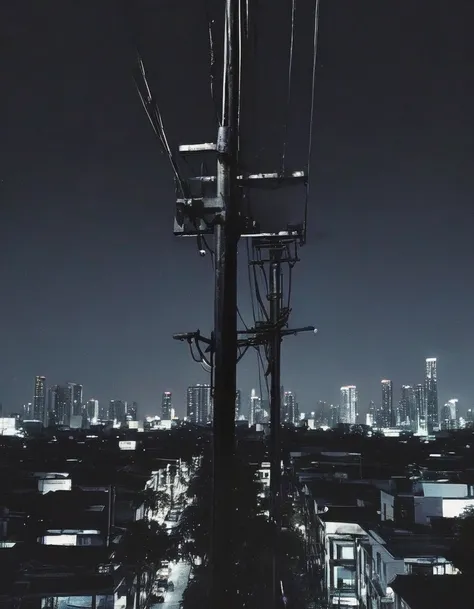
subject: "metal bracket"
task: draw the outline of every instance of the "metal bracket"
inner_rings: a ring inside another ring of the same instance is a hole
[[[175,236],[192,237],[198,237],[202,235],[212,234],[217,219],[222,216],[225,211],[220,198],[216,196],[217,179],[215,175],[206,176],[201,175],[189,178],[186,182],[184,197],[177,198],[174,226],[174,232]],[[241,189],[254,188],[272,189],[278,186],[282,186],[307,182],[307,175],[306,171],[294,171],[282,174],[278,172],[266,173],[247,173],[237,176],[237,183]],[[304,234],[304,226],[288,226],[285,230],[274,233],[261,232],[260,227],[250,218],[241,217],[240,233],[242,237],[270,239],[302,239]],[[219,156],[226,155],[228,151],[228,127],[220,127],[218,131],[217,142],[179,145],[179,152],[184,155],[213,152]]]

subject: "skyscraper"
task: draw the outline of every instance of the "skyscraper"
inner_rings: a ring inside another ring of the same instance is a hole
[[[258,423],[262,423],[263,417],[264,416],[262,406],[262,402],[255,389],[252,389],[251,392],[249,406],[249,415],[248,419],[250,427]]]
[[[296,425],[298,422],[298,410],[296,401],[295,396],[292,391],[286,391],[283,395],[283,412],[282,423],[288,423],[286,424]]]
[[[204,425],[212,420],[212,406],[211,387],[207,384],[200,384],[188,387],[187,394],[187,411],[186,415],[188,420],[196,424]]]
[[[425,385],[425,394],[428,434],[432,434],[435,430],[439,429],[439,416],[438,397],[437,374],[437,358],[426,358]]]
[[[94,399],[89,399],[86,406],[86,410],[87,420],[90,422],[96,423],[99,417],[99,404],[98,400]]]
[[[370,401],[369,403],[368,412],[366,418],[366,424],[372,427],[375,425],[376,417],[376,406],[374,401]]]
[[[126,409],[127,415],[127,420],[136,421],[137,421],[138,411],[138,403],[135,401],[130,402],[132,403],[127,403],[127,411]]]
[[[403,385],[401,389],[401,395],[397,415],[397,424],[403,427],[408,427],[414,432],[418,431],[418,421],[414,389],[411,385]]]
[[[427,417],[426,410],[425,387],[423,384],[417,384],[414,388],[414,397],[416,416],[417,428],[417,432],[423,436],[427,435]]]
[[[68,386],[70,394],[69,400],[70,404],[69,416],[81,416],[82,412],[83,390],[83,386],[79,384],[75,383],[68,383]]]
[[[33,406],[32,419],[40,421],[44,424],[47,424],[46,417],[46,380],[44,376],[36,376],[35,379],[34,395]]]
[[[241,412],[241,390],[237,389],[236,391],[235,410],[235,420],[238,420],[240,416]]]
[[[126,423],[127,405],[125,401],[119,400],[110,400],[109,405],[108,419],[117,423]]]
[[[162,394],[161,411],[161,419],[166,420],[171,420],[172,398],[172,393],[168,391]]]
[[[356,386],[344,386],[340,388],[341,395],[339,417],[339,422],[349,424],[355,424],[357,415],[357,406],[358,398]]]
[[[69,386],[64,386],[54,385],[49,389],[48,404],[48,425],[63,425],[68,426],[70,421],[70,406],[71,402],[70,398],[71,396]]]
[[[441,429],[448,430],[454,430],[458,429],[459,425],[458,421],[459,417],[458,404],[458,399],[450,399],[444,406],[442,410],[441,423]]]
[[[377,427],[385,428],[397,426],[396,414],[393,408],[393,384],[391,380],[385,379],[381,381],[382,397],[381,407],[377,422]]]

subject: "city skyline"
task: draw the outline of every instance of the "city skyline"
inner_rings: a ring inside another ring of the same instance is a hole
[[[390,416],[385,418],[393,423],[396,423],[400,405],[400,400],[404,399],[403,392],[406,387],[413,388],[413,400],[417,400],[417,387],[421,387],[426,391],[427,376],[429,367],[434,365],[434,372],[437,377],[438,358],[424,357],[424,377],[421,382],[403,383],[399,384],[391,379],[380,379],[377,393],[365,400],[366,390],[362,387],[363,400],[360,396],[360,386],[355,385],[357,393],[357,414],[363,417],[369,412],[369,404],[373,401],[378,409],[378,417],[384,412],[391,412]],[[141,404],[136,400],[132,401],[139,404],[139,416],[156,415],[161,416],[166,396],[172,394],[172,404],[177,416],[185,416],[188,408],[188,391],[190,387],[199,386],[209,387],[209,381],[186,385],[183,395],[169,389],[159,392],[153,405]],[[310,403],[302,404],[299,390],[292,388],[289,392],[285,392],[282,386],[282,403],[285,398],[285,393],[296,394],[299,412],[309,412],[315,409],[315,405],[319,402],[323,402],[340,406],[342,388],[334,392],[336,398],[332,400],[319,395],[316,390]],[[459,392],[440,392],[438,383],[436,381],[436,400],[438,417],[441,417],[444,405],[454,398],[461,406],[461,413],[474,406],[474,401],[472,394],[465,399],[459,397]],[[45,402],[51,387],[58,386],[48,382],[48,377],[41,375],[35,375],[33,394],[29,400],[24,400],[14,408],[9,408],[7,404],[0,399],[4,412],[19,412],[22,406],[30,404],[34,410],[38,391],[38,379],[40,379]],[[268,400],[266,388],[262,387],[262,393],[256,383],[248,390],[238,387],[241,403],[241,410],[246,410],[246,400],[254,390],[259,398],[264,401]],[[98,399],[100,404],[112,402],[116,397],[111,399],[107,396],[103,399],[97,398],[97,393],[89,394],[86,386],[84,394],[83,404],[92,399]],[[83,385],[67,382],[62,385],[76,385],[81,387],[81,392]],[[382,387],[382,394],[380,397],[380,383]]]
[[[172,237],[175,196],[173,178],[143,112],[132,78],[135,55],[128,26],[110,0],[90,5],[66,1],[52,8],[28,1],[1,7],[5,29],[2,71],[6,95],[1,101],[4,119],[1,188],[2,200],[0,284],[3,288],[0,330],[5,347],[0,354],[0,400],[7,410],[33,400],[31,381],[38,373],[52,379],[79,379],[89,395],[102,401],[128,395],[146,409],[159,410],[159,394],[167,389],[184,398],[187,385],[207,381],[182,344],[172,341],[173,332],[199,328],[208,336],[213,320],[213,279],[210,258],[198,256],[196,244]],[[467,67],[474,62],[473,40],[465,25],[470,22],[469,2],[448,14],[425,10],[421,2],[395,3],[388,12],[384,3],[371,2],[371,11],[361,11],[355,3],[324,3],[321,9],[308,240],[292,276],[292,326],[314,324],[319,330],[316,336],[301,335],[284,339],[282,372],[285,386],[295,388],[302,410],[318,398],[337,403],[339,386],[349,383],[358,386],[361,409],[379,394],[380,378],[392,378],[395,387],[425,382],[419,362],[432,353],[439,360],[439,405],[454,397],[464,404],[472,402],[471,362],[474,358],[474,331],[469,304],[474,297],[471,275],[474,262],[472,198],[474,183],[472,139],[474,94]],[[166,17],[188,33],[176,46],[175,29],[167,27],[162,3],[151,3],[137,28],[153,86],[158,92],[172,150],[181,142],[213,141],[216,126],[210,97],[207,36],[200,4],[189,2],[186,10],[167,0]],[[258,382],[256,358],[249,354],[240,362],[238,386],[247,394]],[[240,253],[240,312],[249,325],[252,319],[244,246]],[[296,117],[307,113],[309,91],[298,99],[290,127],[301,127]],[[267,109],[272,126],[283,122],[276,101]],[[278,166],[280,158],[267,150],[270,169]],[[171,47],[177,51],[175,65],[165,60]],[[298,147],[307,137],[297,133],[294,139]],[[273,30],[275,16],[269,14],[268,31]],[[286,78],[286,64],[277,71]],[[189,106],[190,89],[196,102]]]

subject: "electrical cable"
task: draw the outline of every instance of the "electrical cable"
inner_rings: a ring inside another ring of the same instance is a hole
[[[308,209],[310,190],[310,172],[312,157],[313,133],[315,98],[316,69],[317,65],[318,36],[319,30],[319,12],[320,0],[315,0],[314,11],[313,53],[312,76],[311,109],[310,110],[308,147],[307,170],[304,213],[303,236],[303,241],[306,241],[306,236]]]
[[[260,347],[256,347],[258,368],[259,386],[260,396],[262,397],[263,393],[262,378],[262,373],[265,380],[266,390],[267,396],[267,400],[270,401],[270,390],[268,382],[268,376],[264,363]],[[267,363],[267,369],[268,367],[268,361]]]
[[[208,27],[209,57],[209,69],[210,89],[211,97],[214,107],[217,124],[221,127],[221,120],[217,103],[214,86],[216,78],[216,72],[215,74],[216,64],[215,53],[214,30],[213,25],[215,20],[211,17],[211,13],[209,7],[209,0],[204,0],[204,9]]]
[[[239,307],[237,305],[237,313],[240,320],[246,330],[249,330],[249,328],[244,319],[242,315]]]
[[[242,69],[243,46],[242,35],[243,22],[242,21],[242,1],[239,0],[238,5],[238,33],[239,31],[238,40],[238,87],[237,110],[237,154],[240,158],[241,146],[241,113]]]
[[[255,326],[257,320],[256,315],[256,310],[252,280],[251,273],[251,259],[250,254],[249,239],[246,239],[247,259],[248,281],[250,293],[251,300],[252,314],[254,326]]]
[[[283,146],[281,162],[281,175],[285,175],[286,163],[286,153],[290,115],[291,103],[292,80],[293,64],[294,47],[295,27],[296,5],[296,0],[292,0],[291,11],[291,27],[289,51],[288,72],[287,97],[286,104],[284,128]]]
[[[140,72],[141,79],[146,91],[146,97],[143,95],[137,78],[135,76],[135,84],[144,109],[148,117],[152,127],[161,144],[164,151],[167,155],[175,177],[176,183],[184,199],[187,199],[183,180],[182,179],[176,162],[170,148],[163,122],[160,110],[152,94],[147,78],[143,61],[137,50],[138,67]]]

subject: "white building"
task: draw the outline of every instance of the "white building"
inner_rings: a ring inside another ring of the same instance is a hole
[[[349,424],[356,424],[357,414],[358,395],[356,386],[343,386],[340,390],[341,394],[339,418],[339,422]]]

